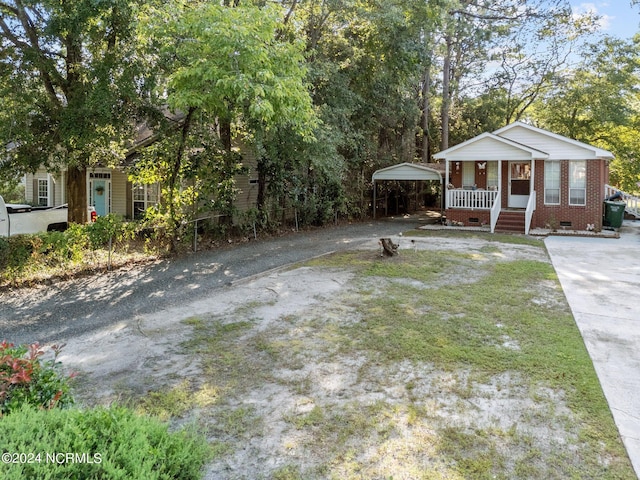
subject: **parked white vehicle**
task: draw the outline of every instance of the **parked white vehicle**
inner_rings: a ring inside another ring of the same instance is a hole
[[[67,205],[63,205],[56,207],[35,207],[24,204],[5,204],[4,199],[0,195],[0,237],[7,237],[19,234],[28,234],[49,231],[62,231],[66,229],[68,225],[68,210]],[[95,221],[96,217],[95,207],[88,207],[88,217],[91,221]]]

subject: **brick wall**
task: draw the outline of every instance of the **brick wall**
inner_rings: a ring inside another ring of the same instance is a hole
[[[556,228],[561,228],[561,222],[569,224],[565,228],[575,230],[585,230],[588,224],[594,224],[596,229],[602,229],[602,206],[604,199],[604,184],[609,182],[609,170],[607,160],[586,160],[586,167],[587,182],[586,187],[586,205],[569,205],[569,161],[560,161],[560,205],[544,205],[544,160],[538,160],[535,165],[534,178],[534,188],[537,194],[537,207],[532,219],[531,228],[546,228],[548,224],[555,224]],[[461,222],[466,226],[472,226],[490,223],[490,210],[450,209],[446,213],[448,221]],[[508,162],[502,162],[502,203],[504,209],[508,204]],[[461,172],[455,172],[455,163],[452,162],[451,182],[457,186],[461,185]],[[477,222],[470,221],[477,219]]]
[[[482,224],[489,225],[490,223],[490,210],[450,209],[446,211],[447,222],[462,222],[466,226],[481,226]]]
[[[586,169],[587,182],[586,189],[586,205],[569,205],[569,161],[561,161],[560,166],[561,179],[560,184],[560,205],[544,205],[544,168],[543,161],[537,161],[535,167],[535,189],[537,193],[537,207],[532,220],[532,228],[544,228],[550,224],[562,229],[561,223],[571,224],[564,228],[575,230],[585,230],[588,224],[594,224],[596,229],[602,228],[602,205],[604,198],[604,185],[608,180],[608,167],[605,160],[586,160]]]

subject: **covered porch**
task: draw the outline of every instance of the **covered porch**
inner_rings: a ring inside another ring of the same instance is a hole
[[[493,234],[501,218],[505,229],[509,231],[511,224],[515,227],[512,231],[522,231],[528,233],[536,206],[535,180],[536,176],[536,160],[543,160],[548,157],[546,153],[489,133],[485,133],[475,138],[434,155],[434,158],[444,162],[446,183],[445,198],[445,211],[448,219],[463,224],[472,223],[487,224]]]

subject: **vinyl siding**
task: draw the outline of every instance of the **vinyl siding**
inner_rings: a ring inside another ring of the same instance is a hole
[[[595,151],[591,149],[581,147],[568,142],[521,127],[515,127],[498,135],[500,136],[545,152],[549,154],[549,160],[593,159],[595,159]]]
[[[460,148],[448,154],[446,158],[449,161],[457,161],[474,160],[483,161],[506,160],[530,160],[532,155],[528,152],[511,145],[508,145],[492,138],[483,138],[466,146]]]
[[[127,175],[119,170],[112,170],[111,173],[112,188],[111,211],[113,213],[124,216],[130,216],[131,212],[127,210]]]
[[[240,148],[243,166],[248,169],[248,174],[235,176],[235,185],[238,191],[235,203],[236,207],[241,213],[256,206],[258,191],[258,183],[251,183],[251,180],[257,180],[258,176],[257,171],[257,160],[255,152],[249,147],[242,145]]]
[[[35,174],[26,174],[25,193],[25,202],[32,204],[37,204],[37,191],[35,185],[37,184],[37,180],[45,180],[50,178],[49,187],[51,190],[49,198],[53,201],[48,205],[52,207],[60,205],[64,203],[65,191],[65,187],[64,183],[65,179],[65,174],[63,173],[56,175],[53,174],[49,177],[47,172],[43,169],[39,169]]]

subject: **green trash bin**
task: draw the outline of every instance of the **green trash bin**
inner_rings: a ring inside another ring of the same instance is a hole
[[[623,221],[626,204],[625,202],[608,201],[604,201],[604,220],[603,222],[604,226],[607,226],[615,228],[620,228]]]

